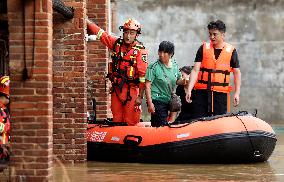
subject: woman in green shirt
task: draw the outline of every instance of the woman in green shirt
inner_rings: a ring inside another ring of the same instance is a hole
[[[170,114],[169,109],[169,104],[171,97],[171,93],[172,93],[171,88],[175,91],[176,85],[181,85],[185,84],[185,80],[181,79],[181,75],[178,68],[176,61],[172,59],[174,52],[174,44],[168,41],[164,41],[160,43],[158,51],[159,59],[154,63],[149,65],[147,69],[146,76],[146,95],[148,110],[151,114],[151,126],[156,127],[168,125],[168,122],[174,122],[175,118],[174,114]],[[170,88],[169,84],[172,84]]]

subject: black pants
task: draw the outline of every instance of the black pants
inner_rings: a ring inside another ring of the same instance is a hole
[[[164,126],[168,125],[168,121],[167,120],[169,108],[169,104],[161,102],[161,101],[154,100],[151,102],[153,102],[155,109],[155,113],[151,114],[151,126],[154,127]]]
[[[227,93],[225,93],[217,92],[213,91],[213,113],[211,113],[211,109],[209,112],[207,107],[212,105],[211,100],[210,98],[208,102],[208,97],[210,97],[210,92],[209,92],[206,90],[196,90],[195,94],[192,116],[193,119],[215,115],[219,115],[227,113]]]
[[[195,98],[195,90],[192,91],[191,99],[194,101],[192,103],[188,103],[185,98],[186,94],[185,93],[184,87],[183,85],[179,85],[178,87],[177,85],[176,93],[179,97],[180,96],[182,104],[181,109],[181,111],[175,121],[174,124],[180,124],[189,122],[192,118],[192,116],[193,108],[192,108],[195,103],[194,104]]]

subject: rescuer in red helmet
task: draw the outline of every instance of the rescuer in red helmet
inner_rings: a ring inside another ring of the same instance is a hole
[[[136,20],[131,18],[126,20],[123,25],[118,28],[123,31],[123,36],[119,38],[114,36],[110,35],[94,23],[88,20],[87,21],[88,30],[93,34],[97,35],[97,39],[99,40],[112,51],[112,62],[108,66],[108,77],[112,84],[111,95],[111,108],[114,122],[125,122],[129,125],[136,125],[140,121],[141,111],[141,105],[144,93],[145,87],[145,77],[146,71],[148,64],[148,53],[142,43],[137,40],[137,38],[141,32],[141,24]]]

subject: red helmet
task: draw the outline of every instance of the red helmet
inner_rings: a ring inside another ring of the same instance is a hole
[[[127,29],[136,30],[139,35],[141,32],[141,26],[140,24],[137,20],[131,18],[127,19],[124,23],[124,25],[119,27],[120,30],[124,29],[123,30]]]
[[[0,92],[4,94],[9,98],[10,94],[10,81],[9,76],[2,76],[0,79]]]

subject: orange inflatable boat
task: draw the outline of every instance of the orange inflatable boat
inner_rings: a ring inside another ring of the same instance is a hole
[[[107,122],[96,124],[89,124],[87,135],[88,160],[92,160],[120,162],[135,162],[158,163],[246,163],[266,161],[272,153],[275,147],[277,139],[275,133],[270,125],[264,121],[244,111],[236,113],[231,113],[224,115],[198,119],[185,124],[173,125],[161,127],[151,127],[149,122],[142,122],[135,126],[114,126],[115,123]]]

